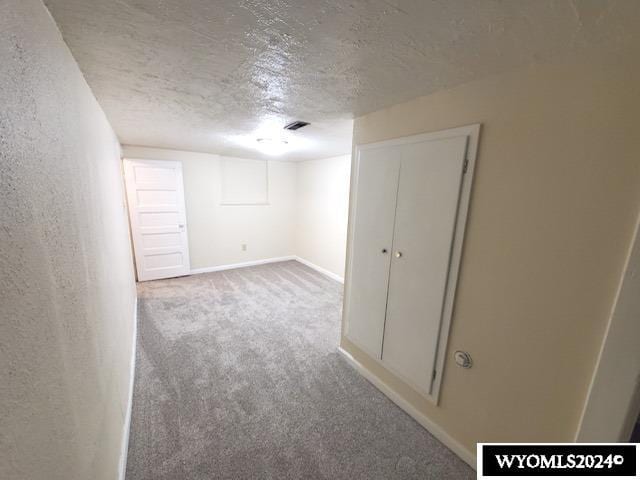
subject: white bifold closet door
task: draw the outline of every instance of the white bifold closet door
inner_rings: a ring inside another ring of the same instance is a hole
[[[357,344],[370,355],[376,358],[380,358],[385,320],[392,242],[400,158],[393,155],[393,147],[367,151],[366,161],[360,162],[357,181],[363,188],[357,188],[357,215],[355,219],[353,242],[358,247],[353,249],[352,258],[350,304],[350,317],[367,321],[349,322],[349,336],[358,339]]]
[[[393,249],[394,256],[390,272],[384,340],[382,358],[389,368],[397,372],[422,390],[429,392],[438,341],[438,337],[443,306],[466,148],[466,137],[446,139],[403,146],[403,151],[397,200]]]
[[[424,395],[432,395],[440,349],[444,349],[442,329],[447,328],[454,288],[461,243],[461,237],[464,223],[469,191],[463,192],[471,145],[474,156],[478,127],[474,125],[475,138],[470,146],[470,131],[464,128],[438,134],[424,135],[373,145],[357,147],[355,190],[348,277],[346,337]]]

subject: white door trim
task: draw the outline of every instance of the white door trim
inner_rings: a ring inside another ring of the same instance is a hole
[[[361,145],[355,145],[352,163],[350,198],[344,296],[343,305],[343,335],[348,338],[346,334],[349,315],[349,293],[351,278],[356,207],[356,199],[359,157],[360,151],[383,146],[400,145],[463,136],[468,136],[466,158],[466,170],[463,176],[450,263],[447,285],[435,364],[436,373],[430,393],[425,398],[438,405],[447,348],[447,344],[452,320],[456,289],[458,280],[469,205],[478,149],[480,130],[480,123],[439,131],[403,137]],[[389,368],[378,359],[371,357],[386,369]]]
[[[601,349],[575,438],[575,442],[628,442],[640,410],[640,218],[639,216],[629,251]]]

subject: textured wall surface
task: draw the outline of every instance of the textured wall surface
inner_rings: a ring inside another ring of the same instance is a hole
[[[623,62],[549,65],[504,74],[417,99],[356,119],[353,143],[360,144],[481,122],[482,128],[459,281],[439,406],[433,406],[343,338],[342,343],[353,355],[464,446],[475,453],[475,442],[510,441],[573,441],[640,207],[640,137],[637,131],[637,113],[640,109],[640,66],[636,57]],[[457,349],[469,351],[475,361],[472,370],[457,368],[452,354]]]
[[[123,157],[134,159],[177,160],[182,162],[191,269],[219,266],[277,257],[294,255],[295,202],[296,198],[296,163],[271,161],[269,165],[268,205],[221,205],[221,157],[217,155],[130,146],[123,146]],[[247,245],[246,252],[241,249],[242,243]]]
[[[566,58],[582,51],[607,53],[626,48],[640,55],[640,2],[633,0],[584,1],[572,0],[534,0],[530,1],[476,0],[427,1],[421,0],[117,0],[45,0],[93,89],[123,143],[254,158],[249,144],[235,143],[232,136],[253,131],[265,118],[283,122],[298,118],[313,123],[297,133],[314,141],[308,150],[292,151],[291,158],[314,159],[349,153],[351,131],[345,119],[500,72],[561,57]]]
[[[298,256],[339,276],[344,277],[346,249],[347,223],[349,204],[349,184],[351,164],[349,155],[301,162],[297,162],[296,233],[295,251]]]
[[[0,408],[0,478],[7,480],[116,480],[128,393],[135,292],[127,224],[125,217],[118,142],[47,10],[39,0],[7,0],[0,2],[0,188]]]

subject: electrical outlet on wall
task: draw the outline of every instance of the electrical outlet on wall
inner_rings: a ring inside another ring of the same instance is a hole
[[[241,244],[241,250],[243,251],[247,251],[247,244]]]

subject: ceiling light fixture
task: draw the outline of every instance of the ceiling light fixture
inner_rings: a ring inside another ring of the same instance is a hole
[[[260,151],[268,155],[273,155],[271,156],[279,155],[285,152],[287,147],[288,143],[286,139],[276,139],[268,137],[261,137],[256,140],[259,146]]]
[[[316,148],[314,139],[306,135],[300,135],[300,132],[291,131],[283,128],[283,122],[281,118],[275,117],[268,117],[262,119],[253,131],[242,134],[227,136],[228,140],[239,148],[253,150],[263,156],[286,156],[290,157],[295,153],[302,153],[310,149]],[[250,153],[246,153],[247,156],[251,157]]]

